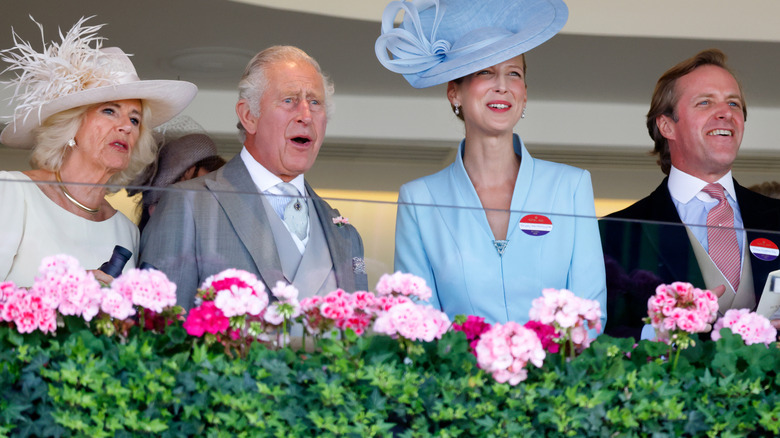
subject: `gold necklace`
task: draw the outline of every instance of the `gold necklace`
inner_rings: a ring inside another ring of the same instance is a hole
[[[60,183],[59,187],[67,199],[76,206],[81,209],[91,214],[99,213],[99,208],[92,208],[88,207],[77,200],[70,194],[62,182],[61,177],[59,171],[55,171],[55,177],[58,183]]]

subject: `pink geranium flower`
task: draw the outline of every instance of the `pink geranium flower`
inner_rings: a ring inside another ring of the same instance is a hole
[[[36,330],[40,330],[47,334],[56,331],[56,311],[45,302],[39,293],[22,289],[12,289],[5,285],[3,293],[4,304],[0,316],[0,320],[4,320],[9,322],[13,322],[20,333],[30,333]]]
[[[763,343],[767,345],[777,340],[777,331],[771,324],[769,320],[765,317],[747,309],[731,309],[726,312],[724,316],[715,323],[711,336],[712,340],[716,341],[721,338],[720,330],[723,328],[729,328],[732,332],[740,335],[747,346],[757,343]]]
[[[353,312],[350,294],[341,289],[337,289],[329,293],[324,297],[320,306],[320,311],[324,317],[335,320],[347,318],[351,316]]]
[[[176,287],[175,283],[171,282],[163,272],[152,269],[131,269],[118,277],[112,282],[111,289],[126,299],[130,301],[132,305],[136,305],[153,311],[159,313],[163,312],[164,308],[176,305]]]
[[[379,314],[373,325],[373,330],[378,333],[382,333],[393,337],[398,336],[414,341],[419,340],[430,342],[434,339],[440,339],[450,325],[449,319],[445,313],[426,305],[419,305],[409,301],[392,307],[387,311]]]
[[[6,304],[17,291],[16,285],[12,282],[8,281],[6,282],[0,282],[0,320],[4,320],[4,309]]]
[[[269,300],[264,284],[252,273],[236,269],[227,269],[206,279],[201,286],[202,294],[209,299],[214,301],[215,305],[229,318],[245,315],[260,315],[267,307]]]
[[[543,332],[546,351],[554,352],[549,343],[565,344],[569,343],[571,351],[567,350],[568,355],[573,355],[588,347],[592,341],[588,333],[588,329],[601,330],[601,311],[599,303],[594,300],[590,300],[579,297],[567,289],[544,289],[541,297],[534,299],[529,314],[531,321],[535,321],[542,325],[529,327],[538,333]],[[554,336],[547,335],[547,329],[541,326],[550,326],[554,331]]]
[[[477,361],[479,366],[494,377],[497,381],[503,383],[507,382],[513,386],[526,379],[527,375],[526,366],[529,362],[538,367],[542,366],[545,356],[545,352],[540,341],[535,332],[514,322],[509,322],[503,325],[499,323],[493,325],[487,332],[483,333],[476,346]]]
[[[133,307],[133,303],[116,290],[111,289],[106,292],[101,303],[101,310],[113,318],[124,320],[132,316],[136,313]]]
[[[298,317],[301,313],[301,305],[297,298],[299,292],[293,285],[278,281],[271,291],[274,296],[277,300],[269,305],[264,315],[266,321],[273,325],[280,325],[286,320],[291,320]]]
[[[80,316],[89,322],[99,311],[103,294],[99,283],[92,274],[81,268],[76,259],[66,255],[57,255],[44,258],[39,269],[39,274],[36,278],[30,292],[40,297],[49,307],[58,309],[60,314]]]
[[[304,316],[303,323],[308,333],[313,334],[319,334],[328,330],[333,324],[332,320],[324,317],[321,312],[320,307],[323,301],[323,297],[319,296],[306,297],[300,301],[301,311]]]
[[[336,320],[336,327],[342,330],[351,329],[358,335],[363,335],[371,323],[371,315],[363,312],[356,312],[347,318]]]
[[[416,276],[398,271],[393,274],[385,274],[381,277],[376,286],[376,291],[377,295],[382,296],[397,294],[416,298],[423,301],[428,301],[432,295],[432,291],[427,285],[424,279]]]
[[[648,300],[648,317],[645,321],[652,325],[656,330],[657,335],[661,340],[668,341],[671,332],[680,331],[687,333],[706,332],[710,327],[710,323],[714,321],[717,315],[718,307],[717,297],[711,291],[695,288],[689,283],[675,282],[669,285],[663,284],[658,286],[655,295]]]

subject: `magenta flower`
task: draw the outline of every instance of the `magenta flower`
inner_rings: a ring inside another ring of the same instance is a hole
[[[183,326],[189,335],[200,337],[206,332],[211,334],[224,333],[229,327],[229,319],[225,317],[221,310],[216,307],[212,301],[206,301],[199,306],[191,310],[186,319]]]
[[[461,331],[465,333],[472,353],[476,356],[476,350],[475,352],[476,345],[481,335],[485,332],[490,329],[491,325],[484,322],[484,317],[479,317],[472,315],[468,315],[466,321],[462,324],[453,323],[452,328],[457,331]]]
[[[453,329],[464,332],[468,340],[470,341],[478,339],[481,334],[490,329],[490,324],[484,322],[485,318],[472,315],[469,315],[463,324],[453,324]]]
[[[560,346],[555,340],[561,336],[556,333],[556,329],[552,325],[544,324],[540,322],[531,320],[524,324],[524,327],[534,331],[539,339],[545,351],[552,353],[556,353],[560,350]],[[587,336],[587,332],[585,330],[585,336]],[[583,341],[577,342],[574,343],[580,343]]]

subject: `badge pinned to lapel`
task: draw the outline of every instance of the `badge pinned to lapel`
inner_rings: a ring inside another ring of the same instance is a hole
[[[749,248],[751,253],[757,258],[764,261],[773,261],[780,255],[780,251],[775,243],[765,238],[758,238],[751,241]]]
[[[523,217],[519,222],[519,228],[525,233],[532,236],[541,236],[545,235],[551,231],[553,227],[551,220],[547,217],[543,215],[531,214]]]

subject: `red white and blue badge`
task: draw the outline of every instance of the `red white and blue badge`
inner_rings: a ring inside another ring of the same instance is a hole
[[[519,228],[525,233],[532,236],[541,236],[545,235],[551,231],[553,226],[551,221],[547,216],[533,214],[531,215],[527,215],[519,221]]]
[[[771,261],[776,259],[780,255],[780,251],[775,243],[765,238],[757,238],[751,242],[749,248],[751,253],[757,258],[764,261]]]

